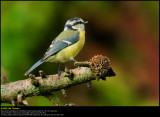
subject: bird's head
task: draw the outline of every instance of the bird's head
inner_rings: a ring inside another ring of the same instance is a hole
[[[84,21],[80,18],[77,17],[70,19],[66,22],[64,30],[73,30],[78,31],[85,30],[85,25],[87,22],[88,21]]]

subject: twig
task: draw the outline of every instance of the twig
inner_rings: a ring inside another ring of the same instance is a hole
[[[2,77],[2,81],[4,85],[5,84],[9,83],[7,78],[5,73],[4,75],[3,73]]]
[[[64,105],[53,93],[49,95],[45,95],[45,97],[49,99],[55,106],[64,106]]]

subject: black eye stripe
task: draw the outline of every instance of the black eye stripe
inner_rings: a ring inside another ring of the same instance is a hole
[[[84,24],[84,23],[80,21],[81,22],[75,22],[73,25],[73,26],[79,24]]]
[[[66,25],[67,28],[72,30],[76,30],[74,31],[78,30],[71,27],[73,26],[70,25]]]

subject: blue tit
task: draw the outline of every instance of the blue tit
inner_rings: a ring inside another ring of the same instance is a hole
[[[54,62],[58,63],[58,75],[60,75],[60,63],[63,63],[69,61],[77,61],[74,58],[81,50],[83,48],[85,41],[85,25],[87,22],[88,21],[84,21],[80,18],[76,17],[72,19],[70,19],[65,23],[64,31],[62,32],[54,39],[49,47],[42,58],[29,69],[24,75],[26,76],[33,70],[44,62]]]

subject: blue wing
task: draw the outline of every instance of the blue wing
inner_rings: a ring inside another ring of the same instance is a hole
[[[43,63],[46,59],[55,54],[61,50],[75,43],[79,40],[79,32],[77,31],[71,31],[67,30],[65,31],[64,31],[55,39],[47,50],[42,59],[40,60],[31,67],[24,75],[27,76],[30,72]]]
[[[54,40],[50,46],[41,60],[44,61],[51,56],[55,54],[61,50],[75,43],[79,40],[79,32],[77,31],[65,31],[63,32]]]

